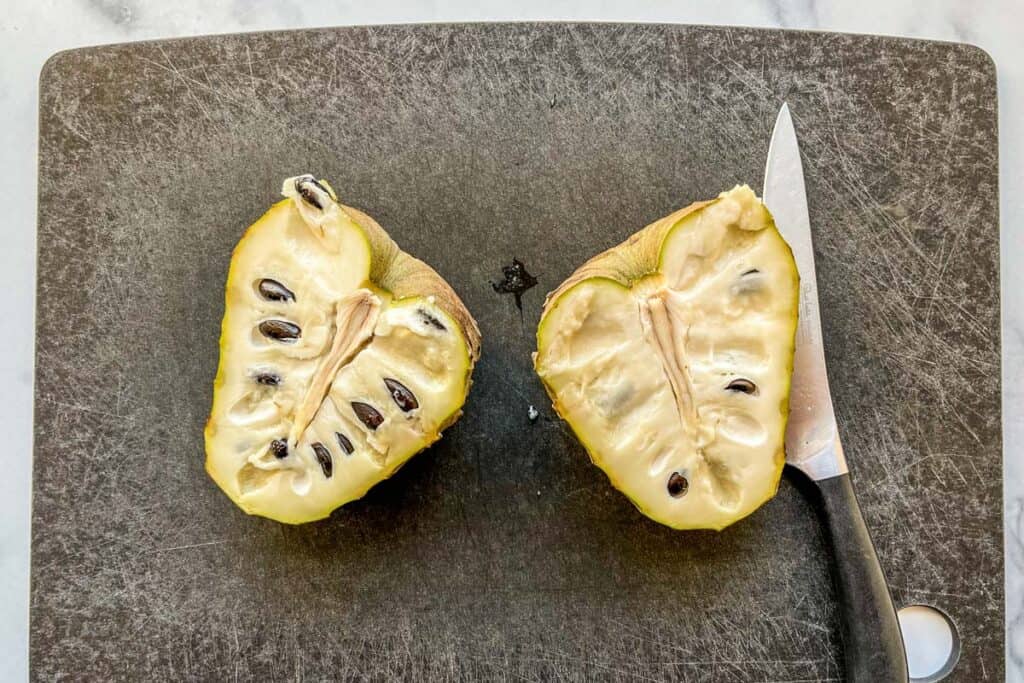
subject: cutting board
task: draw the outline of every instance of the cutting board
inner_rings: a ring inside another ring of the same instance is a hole
[[[804,153],[830,377],[850,466],[897,606],[927,602],[951,614],[964,647],[954,681],[1002,680],[1003,626],[996,83],[990,57],[972,46],[864,36],[660,25],[522,24],[377,27],[223,36],[90,48],[60,53],[47,63],[41,76],[36,401],[31,609],[31,674],[37,680],[221,680],[464,679],[756,681],[843,679],[830,554],[813,501],[792,474],[769,505],[724,532],[675,532],[647,520],[610,485],[552,410],[530,365],[542,298],[584,260],[660,216],[743,182],[760,188],[771,127],[782,101],[790,102]],[[205,477],[202,430],[211,401],[226,270],[239,235],[277,198],[282,178],[308,171],[329,179],[345,202],[373,214],[408,251],[434,265],[462,296],[485,335],[483,353],[462,420],[391,479],[321,522],[293,528],[243,514]],[[541,281],[518,308],[490,286],[514,257]]]

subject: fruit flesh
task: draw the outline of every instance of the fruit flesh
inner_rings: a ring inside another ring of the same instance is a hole
[[[618,247],[589,261],[548,299],[538,333],[536,367],[560,415],[569,422],[597,465],[649,517],[676,528],[722,528],[752,512],[775,493],[784,460],[783,446],[797,309],[797,278],[792,256],[764,208],[750,189],[741,186],[711,202],[695,205],[657,222]]]
[[[359,497],[434,440],[456,419],[466,394],[480,339],[474,323],[449,287],[430,268],[401,252],[369,217],[336,202],[329,188],[302,177],[284,182],[285,200],[275,205],[249,229],[234,252],[229,273],[221,342],[221,361],[215,385],[213,409],[206,430],[207,472],[244,511],[291,523],[300,523],[325,517],[337,506]]]

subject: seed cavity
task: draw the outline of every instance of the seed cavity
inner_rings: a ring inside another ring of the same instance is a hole
[[[259,372],[254,377],[255,382],[261,385],[268,386],[279,386],[282,380],[279,374],[269,372]]]
[[[326,194],[329,198],[330,194],[325,187],[321,184],[311,175],[306,175],[295,179],[295,188],[305,202],[318,209],[323,210],[325,206],[322,196]]]
[[[347,455],[352,455],[354,451],[353,445],[349,438],[348,438],[343,434],[339,432],[336,432],[335,435],[339,445],[345,453]]]
[[[298,339],[301,335],[301,329],[295,324],[286,321],[273,319],[263,321],[259,324],[258,328],[261,334],[268,338],[287,343],[292,343]]]
[[[743,295],[748,296],[755,295],[762,292],[766,287],[766,281],[760,270],[753,268],[742,273],[732,287],[734,295]]]
[[[424,309],[420,308],[416,310],[417,312],[426,324],[441,331],[446,331],[447,329],[443,323],[436,317]]]
[[[765,426],[757,419],[744,410],[724,410],[720,415],[716,424],[716,436],[750,447],[757,447],[765,443],[768,438],[768,432]]]
[[[333,462],[329,450],[321,443],[317,442],[312,444],[311,446],[317,460],[326,478],[331,478],[333,471]]]
[[[384,421],[384,416],[376,409],[370,405],[364,402],[352,401],[351,406],[356,416],[365,426],[371,430],[376,430]]]
[[[679,498],[683,496],[688,492],[689,484],[687,478],[678,472],[673,472],[668,479],[667,490],[670,495],[675,498]]]
[[[267,390],[260,388],[253,388],[249,391],[246,391],[231,407],[228,412],[229,419],[234,425],[255,427],[277,422],[280,418],[280,408],[275,402],[267,400]]]
[[[276,439],[270,442],[270,450],[277,459],[282,459],[288,457],[288,449],[287,442],[283,439]]]
[[[276,471],[259,468],[250,463],[246,463],[239,471],[237,475],[237,480],[240,492],[245,495],[257,490],[267,485],[276,473]]]
[[[268,278],[264,278],[259,281],[257,285],[257,290],[262,297],[266,300],[284,302],[295,301],[295,296],[292,291],[278,281]]]
[[[406,387],[395,379],[388,378],[384,378],[384,382],[394,401],[403,412],[409,412],[418,408],[419,404],[414,394]]]
[[[732,381],[726,386],[726,390],[751,395],[755,395],[757,392],[757,386],[751,381],[744,378],[737,378]]]

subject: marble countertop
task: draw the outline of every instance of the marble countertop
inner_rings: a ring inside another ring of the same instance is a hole
[[[1018,35],[1024,9],[1018,0],[995,0],[986,4],[957,0],[936,0],[926,3],[903,0],[820,1],[704,0],[684,4],[658,0],[638,9],[625,0],[609,0],[595,5],[577,0],[527,0],[517,3],[455,1],[446,5],[383,0],[373,3],[337,2],[328,7],[288,0],[272,4],[232,0],[178,0],[173,4],[128,0],[42,0],[35,3],[15,3],[0,16],[0,121],[0,199],[7,217],[0,224],[0,238],[7,247],[0,252],[0,289],[17,293],[8,299],[8,333],[0,360],[0,380],[8,389],[7,410],[0,414],[0,425],[11,440],[5,477],[0,478],[0,655],[9,681],[27,678],[27,646],[34,304],[37,104],[39,70],[47,57],[59,50],[93,44],[201,34],[355,24],[504,20],[583,20],[660,22],[756,26],[874,33],[974,43],[989,52],[997,65],[999,84],[1003,321],[1003,398],[1006,556],[1007,680],[1024,681],[1024,546],[1020,540],[1024,515],[1024,389],[1024,302],[1005,293],[1024,290],[1024,270],[1018,266],[1024,253],[1024,201],[1011,190],[1024,182],[1024,45]]]

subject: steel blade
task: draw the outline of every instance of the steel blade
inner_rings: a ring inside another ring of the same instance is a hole
[[[783,104],[776,121],[768,153],[763,194],[763,200],[772,214],[780,232],[791,247],[800,277],[799,315],[785,446],[787,462],[817,481],[847,472],[829,388],[824,352],[811,231],[803,172],[798,141],[788,105]]]

